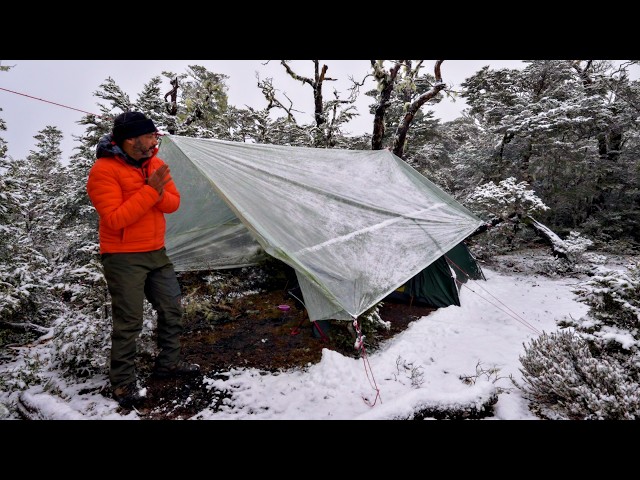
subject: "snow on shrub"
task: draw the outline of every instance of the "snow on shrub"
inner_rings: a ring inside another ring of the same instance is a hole
[[[580,319],[565,317],[558,320],[558,325],[563,330],[555,334],[543,335],[525,347],[525,353],[520,359],[524,382],[523,393],[532,403],[531,408],[544,418],[563,419],[640,419],[640,263],[628,266],[628,272],[604,269],[574,289],[579,301],[590,307],[588,313]]]

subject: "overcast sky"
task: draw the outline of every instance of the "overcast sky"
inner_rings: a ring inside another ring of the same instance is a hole
[[[71,136],[82,134],[84,128],[76,123],[87,113],[101,113],[97,106],[101,100],[93,95],[109,76],[135,101],[143,87],[153,76],[162,76],[163,70],[178,74],[185,73],[189,65],[200,65],[212,72],[228,75],[227,83],[230,104],[240,108],[248,106],[258,109],[266,107],[266,102],[257,86],[256,73],[262,79],[272,77],[274,86],[293,100],[295,108],[302,111],[298,120],[307,123],[312,120],[313,102],[311,87],[291,79],[277,60],[270,61],[260,60],[0,60],[0,65],[12,67],[8,72],[0,72],[0,116],[6,123],[8,129],[0,134],[8,144],[8,155],[15,159],[24,158],[34,149],[34,136],[48,125],[55,126],[63,132],[63,159],[67,159],[76,143]],[[443,81],[455,88],[465,79],[486,65],[496,68],[522,68],[521,60],[446,60],[442,67]],[[328,67],[327,75],[339,81],[326,83],[325,98],[329,98],[335,88],[346,96],[350,75],[360,81],[370,70],[369,60],[322,60]],[[362,95],[357,105],[360,116],[349,125],[349,130],[353,135],[372,131],[372,122],[367,110],[372,98]],[[465,105],[461,98],[454,102],[445,98],[435,109],[436,115],[446,121],[457,117]],[[309,60],[295,60],[290,65],[299,75],[313,78],[313,63]],[[429,59],[426,63],[429,73],[433,72],[434,61]],[[163,93],[171,88],[167,81]],[[370,82],[365,90],[374,87]]]

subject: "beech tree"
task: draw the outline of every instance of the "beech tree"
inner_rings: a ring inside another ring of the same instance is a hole
[[[431,101],[436,102],[440,100],[439,93],[446,88],[446,84],[442,81],[441,66],[444,60],[439,60],[435,63],[433,76],[421,75],[424,61],[400,60],[395,60],[387,73],[385,67],[384,60],[371,60],[373,75],[377,85],[376,103],[373,108],[374,118],[371,149],[376,150],[382,149],[386,131],[389,125],[397,122],[390,147],[395,155],[404,158],[408,133],[417,116],[421,111],[422,106]],[[401,108],[396,112],[397,118],[389,115],[391,109],[394,103],[400,104]]]
[[[163,72],[164,76],[176,82],[172,87],[177,90],[177,99],[174,103],[175,115],[167,115],[167,119],[175,122],[175,126],[168,125],[168,132],[180,135],[208,138],[230,139],[231,135],[231,126],[227,120],[228,101],[226,80],[229,76],[222,74],[216,74],[199,65],[190,65],[186,74],[177,75],[170,72]],[[141,111],[145,111],[139,100],[138,105]]]
[[[637,151],[637,82],[630,82],[625,69],[615,68],[610,61],[579,62],[560,60],[529,61],[523,71],[506,69],[494,71],[485,67],[463,83],[465,97],[469,106],[468,114],[493,136],[496,146],[486,158],[490,175],[486,180],[498,181],[511,176],[530,184],[550,208],[545,219],[560,228],[575,228],[588,225],[591,233],[600,235],[603,240],[624,236],[638,238],[638,215],[633,213],[632,205],[637,205],[638,156],[626,155],[626,150]],[[619,221],[606,225],[604,219],[615,211],[625,212]]]
[[[409,148],[405,160],[425,176],[459,200],[463,199],[478,185],[486,181],[490,176],[490,170],[485,159],[494,148],[493,137],[489,135],[475,122],[467,116],[463,116],[455,120],[441,124],[437,120],[433,120],[433,125],[426,125],[417,129],[424,132],[417,143]]]

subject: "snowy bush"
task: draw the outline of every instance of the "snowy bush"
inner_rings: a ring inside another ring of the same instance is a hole
[[[496,225],[484,233],[473,238],[474,254],[479,258],[491,258],[496,255],[504,254],[519,250],[535,243],[537,238],[534,232],[529,229],[524,228],[520,225],[516,225],[511,222],[504,222]]]
[[[53,357],[52,366],[74,376],[83,377],[99,374],[105,374],[108,369],[110,346],[111,323],[109,317],[98,315],[90,316],[77,312],[69,312],[54,323]]]
[[[467,203],[473,207],[475,211],[488,216],[505,219],[520,216],[532,215],[549,209],[533,191],[526,182],[522,182],[516,183],[515,177],[510,177],[496,184],[491,181],[476,188],[467,199]]]
[[[586,251],[595,243],[592,240],[584,236],[579,232],[571,231],[565,239],[555,238],[555,251],[564,253],[564,257],[553,256],[549,257],[538,264],[535,271],[537,273],[550,276],[574,276],[579,275],[592,274],[597,267],[606,261],[606,257]],[[550,234],[553,239],[554,234]]]
[[[10,369],[4,369],[0,375],[0,390],[5,392],[20,391],[25,389],[34,384],[40,384],[46,381],[47,377],[45,373],[48,362],[47,361],[46,349],[39,348],[35,348],[27,351],[21,360],[19,367]]]
[[[626,356],[637,355],[640,349],[640,264],[630,266],[628,272],[616,270],[603,270],[578,286],[574,289],[579,301],[589,306],[590,310],[585,316],[577,320],[564,318],[557,323],[562,327],[570,327],[600,350],[606,350],[608,354]]]
[[[532,273],[538,274],[550,277],[568,276],[575,272],[571,263],[565,259],[551,256],[546,256],[537,263],[533,265]]]
[[[146,359],[150,366],[159,352],[157,345],[157,315],[151,304],[146,299],[144,300],[143,315],[143,324],[141,332],[137,340],[137,350],[139,355],[139,359]]]
[[[521,388],[525,398],[531,402],[531,410],[543,418],[558,420],[617,420],[640,419],[640,394],[638,368],[628,362],[620,363],[613,357],[597,357],[592,354],[588,342],[574,332],[566,330],[551,334],[544,334],[531,342],[524,355],[520,357],[524,384]]]
[[[581,232],[571,231],[568,236],[564,241],[567,251],[567,252],[575,257],[580,257],[587,249],[593,245],[593,241],[583,236],[579,233]]]
[[[604,270],[575,288],[579,300],[590,307],[589,312],[579,320],[567,317],[558,320],[558,325],[563,329],[560,333],[542,336],[525,348],[525,354],[521,359],[525,395],[532,403],[532,409],[547,418],[584,419],[640,419],[640,264],[629,266],[628,271]]]
[[[346,322],[342,320],[331,320],[332,325],[337,328],[333,335],[333,339],[340,348],[353,348],[356,355],[360,355],[363,347],[368,351],[374,351],[380,346],[381,338],[380,332],[390,330],[392,323],[383,320],[380,314],[380,309],[385,303],[379,302],[360,315],[356,322]]]
[[[494,251],[492,253],[502,253],[515,250],[536,239],[536,235],[529,229],[525,228],[524,219],[531,216],[549,209],[529,186],[526,182],[516,183],[515,178],[511,177],[496,184],[491,181],[476,188],[466,199],[465,205],[481,217],[488,221],[493,221],[495,225],[486,233],[474,239],[478,246],[478,250]]]
[[[594,243],[593,241],[580,233],[575,231],[570,231],[568,237],[563,240],[564,251],[566,255],[567,260],[571,267],[572,273],[587,273],[591,271],[593,266],[592,262],[598,263],[602,260],[597,257],[586,254],[588,248],[592,247]]]
[[[607,256],[603,255],[593,252],[585,252],[582,256],[585,262],[589,263],[593,267],[604,265],[607,260]]]
[[[594,242],[593,248],[616,255],[635,254],[640,254],[638,242],[630,239],[627,233],[628,229],[637,229],[637,222],[629,223],[624,216],[615,211],[607,210],[606,226],[603,229],[603,220],[601,216],[605,213],[603,212],[587,219],[580,225],[581,230],[591,238]]]
[[[88,315],[75,311],[70,311],[54,323],[53,355],[52,368],[64,371],[66,375],[71,375],[79,378],[108,373],[111,344],[111,335],[112,329],[110,309],[98,311],[93,315]],[[137,340],[137,350],[142,357],[153,358],[157,352],[157,347],[155,339],[156,323],[156,316],[150,304],[145,299],[143,325],[141,333]]]

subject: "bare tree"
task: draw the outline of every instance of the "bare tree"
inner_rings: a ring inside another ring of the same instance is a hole
[[[295,118],[293,113],[298,111],[294,109],[292,100],[285,94],[283,94],[288,102],[288,106],[287,106],[277,98],[276,93],[277,92],[273,85],[273,81],[270,77],[263,80],[257,77],[258,82],[257,85],[261,90],[268,103],[266,109],[268,111],[277,108],[284,110],[287,116],[287,121],[294,122],[295,124]]]
[[[315,126],[312,130],[315,146],[335,147],[336,143],[336,137],[341,125],[347,122],[356,114],[353,108],[359,85],[354,82],[349,99],[341,99],[339,94],[334,88],[333,99],[325,102],[323,95],[324,81],[335,81],[338,80],[327,76],[328,65],[324,64],[321,68],[318,60],[313,60],[314,66],[314,78],[299,76],[286,61],[282,59],[281,63],[292,78],[312,87],[314,100],[314,112]]]
[[[172,87],[170,91],[165,94],[164,99],[166,103],[166,110],[169,115],[174,116],[176,115],[178,110],[177,105],[177,97],[179,85],[179,81],[176,75],[170,82]],[[170,102],[168,101],[168,97],[170,97]]]
[[[320,127],[327,121],[324,110],[322,89],[324,81],[336,81],[336,79],[325,76],[328,69],[328,67],[325,63],[320,69],[319,60],[313,60],[314,66],[314,77],[313,79],[301,76],[294,72],[289,65],[286,60],[281,60],[281,63],[284,67],[287,73],[294,79],[303,83],[311,86],[313,90],[314,102],[314,115],[317,128]]]

